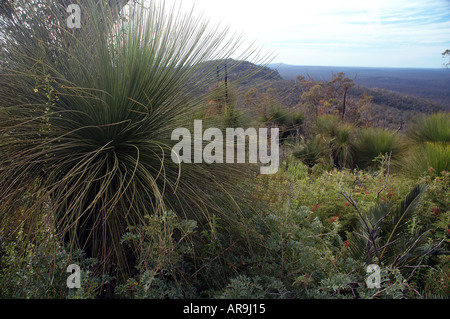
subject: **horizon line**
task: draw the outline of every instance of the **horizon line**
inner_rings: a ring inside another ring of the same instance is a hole
[[[417,69],[426,70],[424,69],[433,70],[450,70],[450,68],[446,68],[444,63],[441,68],[437,67],[420,67],[414,66],[416,67],[410,66],[406,67],[398,66],[378,66],[346,65],[325,65],[293,64],[281,62],[274,62],[266,64],[266,66],[272,65],[273,66],[275,65],[280,66],[282,65],[294,67],[315,67],[338,68],[361,68],[384,69]]]

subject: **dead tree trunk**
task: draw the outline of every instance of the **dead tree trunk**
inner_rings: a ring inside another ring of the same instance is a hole
[[[342,114],[342,119],[344,119],[346,108],[346,99],[348,90],[347,86],[345,89],[343,101]]]

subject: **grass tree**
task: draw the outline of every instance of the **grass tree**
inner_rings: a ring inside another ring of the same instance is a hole
[[[408,134],[413,141],[417,143],[424,143],[428,142],[435,143],[450,143],[450,113],[446,112],[441,112],[428,115],[424,114],[417,117],[409,128],[408,130]]]
[[[417,117],[408,129],[407,134],[411,141],[410,154],[404,158],[401,163],[406,172],[415,176],[420,176],[424,174],[437,175],[444,171],[450,171],[450,113],[446,112],[442,112],[428,115],[421,115]]]
[[[355,157],[354,132],[355,128],[351,124],[344,122],[336,115],[322,115],[317,118],[316,127],[316,133],[321,135],[328,139],[329,147],[334,164],[337,168],[352,167],[354,163]]]
[[[405,143],[401,137],[394,132],[380,128],[362,128],[358,130],[355,145],[356,158],[355,162],[358,167],[363,169],[376,167],[380,164],[375,159],[381,155],[392,154],[392,159],[398,161],[401,157],[402,153],[404,153],[406,148]]]
[[[2,232],[20,229],[31,236],[36,228],[43,225],[54,230],[72,248],[81,248],[100,260],[105,272],[110,266],[124,271],[128,268],[126,254],[119,240],[129,226],[145,223],[145,215],[162,214],[171,210],[184,217],[193,218],[206,228],[213,214],[230,223],[236,223],[240,200],[246,193],[238,189],[239,181],[246,176],[247,167],[230,165],[176,164],[171,160],[171,133],[175,128],[192,126],[194,115],[205,101],[194,94],[208,79],[198,79],[197,69],[204,61],[225,59],[240,48],[241,38],[218,26],[212,26],[203,18],[191,13],[186,14],[176,7],[166,8],[162,2],[144,1],[130,1],[127,5],[90,0],[71,1],[81,7],[81,28],[68,29],[66,11],[59,0],[39,0],[31,3],[16,0],[9,16],[0,18],[0,124],[0,219]],[[255,52],[243,50],[242,60]],[[211,66],[211,81],[215,79],[215,66]]]
[[[331,156],[329,148],[328,141],[324,137],[319,134],[317,134],[306,140],[304,139],[301,140],[298,147],[293,153],[294,157],[300,160],[311,168],[315,165],[319,163],[323,163],[327,164],[331,163]]]

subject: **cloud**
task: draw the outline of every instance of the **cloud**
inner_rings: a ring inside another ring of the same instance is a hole
[[[329,0],[302,1],[296,0],[226,0],[182,0],[182,5],[187,8],[194,5],[215,23],[220,22],[243,34],[249,42],[253,41],[267,49],[278,52],[277,61],[294,64],[305,64],[312,63],[322,56],[335,65],[344,65],[350,62],[361,61],[361,63],[385,63],[393,67],[392,63],[400,63],[406,55],[409,64],[418,67],[440,67],[442,63],[440,54],[450,47],[450,1],[438,0],[348,0],[341,1]],[[321,53],[320,49],[327,47],[337,51],[334,59],[328,52]],[[314,53],[314,58],[309,54],[303,54],[309,50]],[[373,56],[373,52],[378,52],[379,56]],[[170,3],[178,0],[164,0]],[[382,54],[395,54],[395,57]],[[365,54],[371,58],[368,62]]]

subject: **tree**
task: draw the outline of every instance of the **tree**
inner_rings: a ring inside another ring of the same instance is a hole
[[[354,85],[354,81],[347,77],[345,77],[345,73],[341,72],[332,75],[332,79],[327,82],[327,91],[328,99],[333,106],[340,110],[341,118],[344,119],[346,111],[347,98],[348,92]],[[339,105],[343,105],[340,108]]]
[[[450,57],[450,49],[447,49],[446,51],[442,53],[443,58],[445,58],[447,56],[449,59]],[[444,64],[446,67],[450,66],[450,61]]]
[[[374,124],[375,118],[374,110],[373,97],[365,93],[364,93],[359,96],[359,98],[356,104],[358,106],[351,116],[354,122],[363,126],[369,126]]]
[[[311,78],[307,79],[303,76],[302,75],[298,75],[295,81],[301,91],[306,91],[310,89],[315,83],[314,79]]]
[[[315,115],[315,119],[317,119],[319,115],[319,110],[320,106],[323,102],[325,97],[325,88],[323,83],[318,83],[310,87],[310,89],[302,94],[302,99],[305,100],[307,106],[313,111]]]
[[[240,125],[241,119],[241,115],[236,107],[238,97],[236,89],[234,83],[228,83],[224,81],[219,82],[215,83],[210,87],[208,94],[208,100],[206,114],[210,116],[216,117],[217,120],[219,118],[224,122],[216,124],[224,125],[227,127],[235,127]]]

